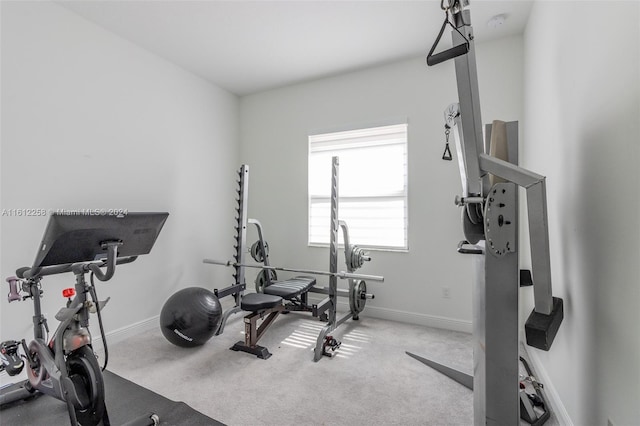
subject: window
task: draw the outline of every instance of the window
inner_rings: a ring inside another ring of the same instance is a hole
[[[388,126],[314,135],[309,136],[309,245],[329,245],[331,189],[331,157],[339,156],[339,219],[347,222],[352,243],[371,248],[407,250],[407,123]]]

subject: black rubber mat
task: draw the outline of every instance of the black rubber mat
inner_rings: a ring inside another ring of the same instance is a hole
[[[175,402],[106,370],[104,374],[106,397],[106,403],[110,421],[113,426],[121,425],[148,413],[156,413],[160,418],[160,425],[187,425],[192,426],[219,425],[223,424],[195,410],[183,402]],[[0,426],[18,426],[22,425],[35,426],[70,425],[66,403],[45,395],[41,395],[24,401],[19,401],[3,406],[0,410]]]

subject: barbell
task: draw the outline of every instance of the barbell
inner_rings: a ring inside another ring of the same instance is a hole
[[[357,274],[341,271],[333,273],[332,272],[304,269],[300,269],[259,265],[244,264],[231,261],[225,261],[210,259],[204,259],[203,263],[218,265],[229,267],[246,267],[260,269],[265,269],[277,271],[293,272],[304,273],[314,275],[335,276],[341,279],[346,279],[367,280],[371,281],[384,282],[384,277],[373,275]]]

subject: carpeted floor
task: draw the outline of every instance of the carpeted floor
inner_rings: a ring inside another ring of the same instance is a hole
[[[359,321],[348,321],[332,334],[343,343],[337,356],[314,363],[312,351],[319,331],[323,324],[303,314],[280,315],[261,342],[274,355],[265,361],[248,354],[228,350],[237,341],[243,339],[242,314],[231,316],[223,335],[215,337],[202,347],[187,349],[174,346],[165,340],[159,329],[110,346],[109,370],[170,399],[184,402],[208,416],[229,425],[469,425],[473,423],[472,392],[406,355],[406,350],[469,372],[472,365],[471,335],[364,317]],[[558,424],[552,419],[547,425]]]

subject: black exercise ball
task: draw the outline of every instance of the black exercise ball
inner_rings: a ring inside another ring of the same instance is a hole
[[[217,297],[209,290],[197,287],[190,287],[178,291],[166,301],[161,311],[160,318],[161,331],[168,341],[178,346],[185,347],[192,347],[202,345],[212,337],[218,328],[222,317],[222,307]]]

